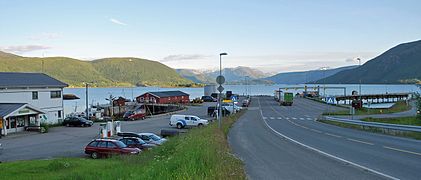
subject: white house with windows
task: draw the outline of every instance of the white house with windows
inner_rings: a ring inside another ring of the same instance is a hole
[[[68,85],[45,74],[41,73],[26,73],[4,72],[0,72],[0,124],[1,134],[5,135],[16,132],[22,131],[26,128],[34,126],[38,126],[42,123],[49,123],[51,124],[58,123],[62,120],[64,115],[63,109],[63,88],[68,86]]]

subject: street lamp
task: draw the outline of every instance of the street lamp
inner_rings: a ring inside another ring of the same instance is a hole
[[[222,111],[222,105],[221,101],[222,93],[220,90],[218,100],[219,105],[218,112],[218,125],[220,129],[221,127]],[[222,56],[227,55],[229,54],[226,53],[220,53],[219,55],[220,59],[219,57],[220,63],[220,70],[219,72],[221,78],[222,75]]]
[[[325,73],[327,69],[328,71],[329,67],[325,66],[327,67],[322,67],[318,69],[323,71],[323,95],[325,99],[326,102],[326,77]]]
[[[93,82],[85,82],[85,86],[86,100],[86,119],[89,120],[89,103],[88,94],[88,90],[89,84],[93,84]]]

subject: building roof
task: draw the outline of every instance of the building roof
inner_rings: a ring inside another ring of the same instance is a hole
[[[43,73],[30,73],[10,72],[0,72],[0,88],[17,88],[38,87],[60,87],[60,88],[69,86],[68,85],[68,84],[62,82],[47,75]]]
[[[16,110],[20,108],[26,104],[24,103],[0,103],[0,117],[4,117],[10,114]]]
[[[45,112],[28,104],[24,103],[0,103],[0,117],[2,118],[6,118],[10,115],[19,110],[26,107],[27,108],[29,108],[33,110],[41,113],[45,113]]]
[[[147,94],[148,93],[160,98],[168,97],[179,96],[188,96],[190,95],[181,91],[160,91],[158,92],[148,92],[144,94]]]

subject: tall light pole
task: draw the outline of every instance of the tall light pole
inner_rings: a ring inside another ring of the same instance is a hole
[[[222,112],[222,102],[221,104],[222,91],[220,91],[219,94],[218,101],[219,105],[218,112],[218,124],[219,128],[221,128]],[[220,59],[219,57],[220,63],[220,69],[219,74],[221,78],[222,76],[222,56],[227,55],[229,54],[226,53],[220,53],[219,55]]]
[[[326,76],[325,73],[327,69],[328,71],[329,67],[325,66],[327,67],[322,67],[319,69],[323,71],[323,95],[325,99],[326,102],[326,79],[325,81]]]
[[[359,78],[359,89],[360,99],[361,97],[361,75]],[[359,69],[361,66],[361,58],[357,57],[356,59],[359,63]]]

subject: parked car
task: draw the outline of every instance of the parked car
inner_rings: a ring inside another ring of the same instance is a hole
[[[89,127],[93,125],[93,121],[88,120],[82,117],[68,117],[64,119],[63,124],[64,125],[69,127],[70,126],[74,126]]]
[[[0,156],[2,154],[3,148],[1,142],[0,145]]]
[[[211,96],[202,96],[202,98],[201,99],[205,102],[217,102],[217,99]]]
[[[205,125],[208,125],[208,120],[202,119],[199,118],[199,117],[191,115],[172,115],[170,119],[169,125],[171,126],[175,126],[179,129],[184,128],[190,126],[190,127],[193,126],[201,127]]]
[[[145,141],[145,142],[150,144],[161,145],[167,141],[167,139],[165,138],[163,138],[153,133],[139,133],[141,139]]]
[[[144,113],[136,113],[133,111],[128,111],[123,115],[123,119],[126,120],[136,120],[140,119],[144,120],[146,118],[146,114]]]
[[[125,144],[129,147],[134,148],[138,148],[142,150],[148,150],[157,146],[154,144],[149,144],[144,141],[141,139],[137,137],[124,137],[119,139],[119,141],[123,142]]]
[[[244,99],[242,102],[242,107],[247,107],[251,104],[250,103],[249,99]]]
[[[121,132],[116,134],[121,137],[134,137],[139,138],[146,142],[146,143],[160,145],[166,141],[168,140],[164,138],[162,138],[152,133],[144,133],[126,132]]]
[[[85,147],[85,153],[89,155],[94,159],[105,156],[106,157],[113,155],[133,155],[138,154],[142,151],[138,148],[131,148],[126,145],[122,142],[117,140],[107,139],[96,139],[92,141]]]

